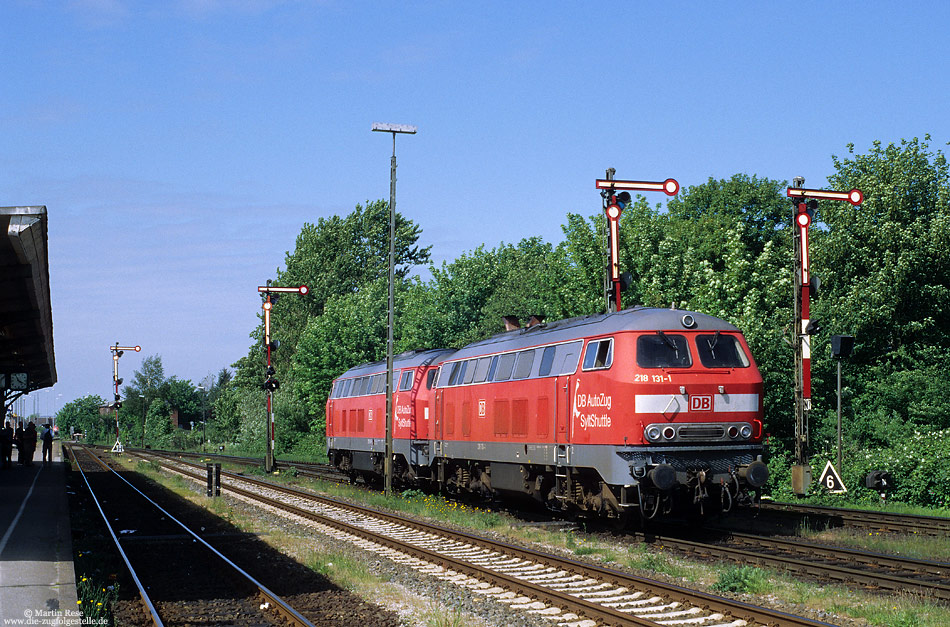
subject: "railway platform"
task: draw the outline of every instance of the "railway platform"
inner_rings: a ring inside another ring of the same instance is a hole
[[[41,447],[37,446],[32,467],[16,464],[17,453],[14,449],[14,465],[8,469],[0,469],[0,624],[13,624],[16,619],[34,620],[22,624],[55,625],[79,624],[76,587],[66,489],[66,476],[60,441],[55,441],[52,466],[43,467]]]

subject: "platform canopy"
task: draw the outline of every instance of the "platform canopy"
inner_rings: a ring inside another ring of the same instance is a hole
[[[15,394],[53,386],[57,379],[54,356],[48,258],[47,210],[45,206],[0,207],[0,383],[7,394]]]

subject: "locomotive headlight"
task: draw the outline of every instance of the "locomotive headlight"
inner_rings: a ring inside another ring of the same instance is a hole
[[[655,425],[650,425],[645,431],[646,438],[651,441],[656,441],[660,439],[661,435],[661,431],[660,427]]]
[[[663,429],[663,437],[668,440],[672,440],[676,434],[675,430],[672,426],[668,426]]]
[[[728,431],[728,435],[731,439],[735,439],[739,434],[739,429],[735,426],[734,425],[729,427]]]
[[[741,425],[739,432],[740,436],[744,439],[749,439],[752,435],[752,426],[748,424]]]

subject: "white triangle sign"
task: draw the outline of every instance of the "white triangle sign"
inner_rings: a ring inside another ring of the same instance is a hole
[[[831,493],[845,493],[847,490],[837,471],[829,460],[824,468],[824,469],[819,478],[819,483]]]

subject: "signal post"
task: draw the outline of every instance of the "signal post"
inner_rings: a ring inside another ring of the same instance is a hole
[[[629,274],[620,274],[619,269],[619,220],[623,210],[631,201],[630,191],[623,191],[618,194],[617,190],[652,191],[661,191],[670,196],[676,195],[680,188],[678,182],[671,178],[661,182],[618,180],[614,180],[615,168],[609,168],[606,172],[606,178],[596,180],[596,188],[601,190],[604,208],[608,223],[608,246],[610,258],[608,265],[605,289],[608,312],[622,310],[621,292],[630,282]]]
[[[863,200],[863,193],[856,188],[846,192],[811,189],[804,188],[804,177],[795,177],[793,187],[787,188],[787,197],[793,198],[793,220],[797,230],[793,238],[793,254],[796,271],[794,286],[795,336],[793,344],[795,349],[795,450],[796,465],[792,467],[792,487],[795,494],[804,495],[811,480],[810,468],[806,465],[807,457],[809,415],[812,408],[810,338],[821,329],[810,317],[810,299],[814,296],[820,285],[818,278],[810,273],[808,241],[808,228],[812,222],[819,200],[846,201],[857,207]]]
[[[114,390],[114,401],[112,405],[114,411],[116,427],[116,441],[112,449],[113,453],[117,452],[120,453],[125,450],[120,440],[119,429],[118,412],[121,407],[121,401],[119,393],[119,386],[124,382],[118,375],[118,360],[123,355],[125,350],[131,350],[135,352],[141,352],[141,346],[119,346],[117,341],[114,346],[110,346],[110,350],[113,354],[114,370],[113,376]]]
[[[270,319],[272,306],[283,293],[296,293],[305,296],[309,291],[308,286],[304,285],[293,287],[282,287],[270,286],[268,280],[268,285],[258,287],[258,292],[262,295],[264,300],[262,307],[264,314],[265,333],[264,337],[266,357],[266,377],[262,387],[266,392],[266,408],[267,422],[265,472],[273,472],[275,468],[274,450],[275,438],[275,425],[273,407],[273,392],[279,388],[279,381],[273,377],[277,373],[272,363],[272,354],[279,346],[279,341],[270,339]]]

